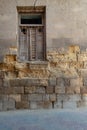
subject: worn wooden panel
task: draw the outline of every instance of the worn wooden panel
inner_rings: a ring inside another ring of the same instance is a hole
[[[28,50],[27,45],[28,47],[27,42],[27,28],[26,27],[22,27],[20,28],[19,41],[19,54],[20,60],[27,60],[28,58]]]
[[[43,27],[38,27],[36,33],[36,37],[37,51],[37,59],[39,60],[43,60],[44,48],[43,50],[44,45],[43,32]]]
[[[35,60],[36,58],[36,28],[35,27],[31,27],[30,30],[30,60]]]

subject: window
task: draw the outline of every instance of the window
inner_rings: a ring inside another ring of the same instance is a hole
[[[45,29],[45,7],[35,7],[37,8],[31,7],[18,7],[19,19],[19,42],[18,40],[19,44],[19,59],[23,61],[42,61],[46,59],[46,46]]]

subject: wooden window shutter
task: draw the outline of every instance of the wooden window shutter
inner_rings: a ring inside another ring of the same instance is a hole
[[[36,58],[36,28],[35,27],[31,27],[30,30],[30,60],[35,60]]]
[[[36,31],[36,37],[37,51],[37,59],[39,60],[43,60],[43,56],[44,52],[43,53],[44,49],[43,50],[44,45],[42,44],[44,44],[43,31],[43,27],[38,27]]]
[[[25,27],[20,27],[19,40],[19,54],[20,60],[28,60],[28,53],[27,40],[27,28]]]

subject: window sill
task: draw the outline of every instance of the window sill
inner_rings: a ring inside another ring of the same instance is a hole
[[[37,65],[36,64],[44,65],[42,64],[47,65],[48,63],[48,61],[47,60],[43,61],[37,61],[39,60],[35,61],[23,61],[18,59],[17,61],[20,63],[27,63],[35,65],[33,64]]]

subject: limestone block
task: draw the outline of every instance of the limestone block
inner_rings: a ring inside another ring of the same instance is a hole
[[[80,69],[79,72],[79,73],[84,79],[87,75],[87,69]]]
[[[63,87],[55,86],[55,93],[60,94],[64,94],[65,92],[65,87]]]
[[[87,80],[86,76],[83,80],[83,85],[86,86],[87,86]]]
[[[3,109],[3,104],[4,103],[0,102],[0,111],[4,110]]]
[[[27,101],[23,101],[19,102],[16,102],[16,109],[26,109],[31,108],[29,106],[29,102]]]
[[[12,98],[13,99],[17,102],[20,102],[21,100],[21,95],[19,94],[12,95],[12,94],[8,96],[8,98]]]
[[[16,55],[12,55],[8,54],[10,55],[6,55],[4,61],[6,63],[10,63],[16,61]]]
[[[49,101],[49,94],[43,94],[43,101]]]
[[[52,103],[50,101],[40,102],[42,101],[38,102],[30,102],[30,109],[52,109]]]
[[[30,109],[42,109],[43,107],[44,102],[30,102]]]
[[[42,94],[29,94],[28,96],[28,100],[33,102],[34,101],[42,101],[43,97],[42,99]]]
[[[87,61],[85,61],[84,64],[84,69],[87,69]]]
[[[56,100],[56,94],[50,94],[49,97],[51,102],[55,102]]]
[[[64,79],[59,77],[58,79],[57,77],[57,85],[60,87],[64,87],[65,86],[64,83]]]
[[[37,87],[33,86],[30,86],[32,87],[25,87],[25,93],[29,93],[27,94],[32,93],[39,93],[37,94],[43,93],[41,94],[45,93],[45,87],[41,86],[39,87],[35,86]]]
[[[24,92],[25,90],[25,94],[34,93],[35,93],[36,89],[36,87],[34,86],[30,86],[32,87],[25,87]]]
[[[87,102],[87,94],[83,94],[82,96],[82,100]]]
[[[24,87],[4,87],[4,94],[23,94],[24,92]]]
[[[35,93],[41,94],[45,94],[45,87],[41,86],[40,87],[36,87]]]
[[[19,80],[20,82],[20,80],[16,78],[8,80],[9,83],[11,87],[15,87],[18,86],[16,87],[20,86]]]
[[[46,89],[46,93],[48,94],[52,94],[54,92],[55,88],[56,87],[51,86],[47,86]]]
[[[82,54],[78,54],[78,61],[87,61],[87,53],[80,53]]]
[[[1,69],[0,71],[0,79],[3,79],[4,77],[4,73]],[[2,64],[2,66],[3,66],[3,65]]]
[[[12,92],[15,94],[23,94],[24,92],[24,87],[14,87],[13,89],[12,87]]]
[[[43,79],[39,79],[40,85],[41,86],[48,86],[48,79],[41,78]]]
[[[57,94],[57,100],[58,102],[69,101],[70,98],[69,95],[65,94]]]
[[[63,102],[63,108],[66,109],[76,109],[77,107],[77,103],[74,101],[70,102],[72,101],[65,101],[67,102]]]
[[[66,54],[64,58],[64,61],[70,62],[73,61],[77,61],[77,57],[76,53],[68,53],[70,54]]]
[[[21,100],[24,101],[28,101],[28,94],[21,94]]]
[[[8,79],[3,79],[3,87],[10,87],[10,83]]]
[[[30,102],[30,109],[38,109],[38,107],[37,102]]]
[[[3,87],[3,81],[4,80],[0,79],[0,87]]]
[[[3,110],[14,110],[15,108],[15,100],[10,98],[8,100],[4,100],[3,105]]]
[[[72,102],[81,101],[81,95],[79,94],[72,94],[74,95],[69,95],[69,101]]]
[[[57,101],[59,102],[54,102],[54,107],[55,109],[59,108],[59,109],[63,108],[63,105],[61,101]]]
[[[65,102],[70,101],[71,102],[76,101],[80,101],[81,99],[81,95],[79,94],[68,95],[66,94],[59,94],[61,95],[57,95],[57,101],[61,101]]]
[[[83,86],[83,88],[82,86],[80,90],[82,91],[80,91],[82,95],[83,94],[87,94],[87,86]]]
[[[80,53],[80,47],[76,45],[73,45],[69,46],[69,53]]]
[[[49,86],[56,86],[56,78],[50,78],[48,82],[49,82]]]
[[[70,79],[70,85],[71,87],[75,87],[80,86],[81,88],[82,84],[82,79],[80,78],[72,78],[74,79]]]
[[[80,94],[80,86],[73,87],[69,86],[71,87],[66,87],[66,93],[69,94]]]
[[[83,101],[78,101],[77,103],[77,107],[87,107],[87,101],[81,100]]]
[[[78,61],[71,61],[70,63],[69,61],[69,66],[72,68],[80,69],[84,68],[84,62],[82,61],[76,62]]]
[[[52,102],[48,101],[45,101],[43,107],[45,109],[52,109]]]

